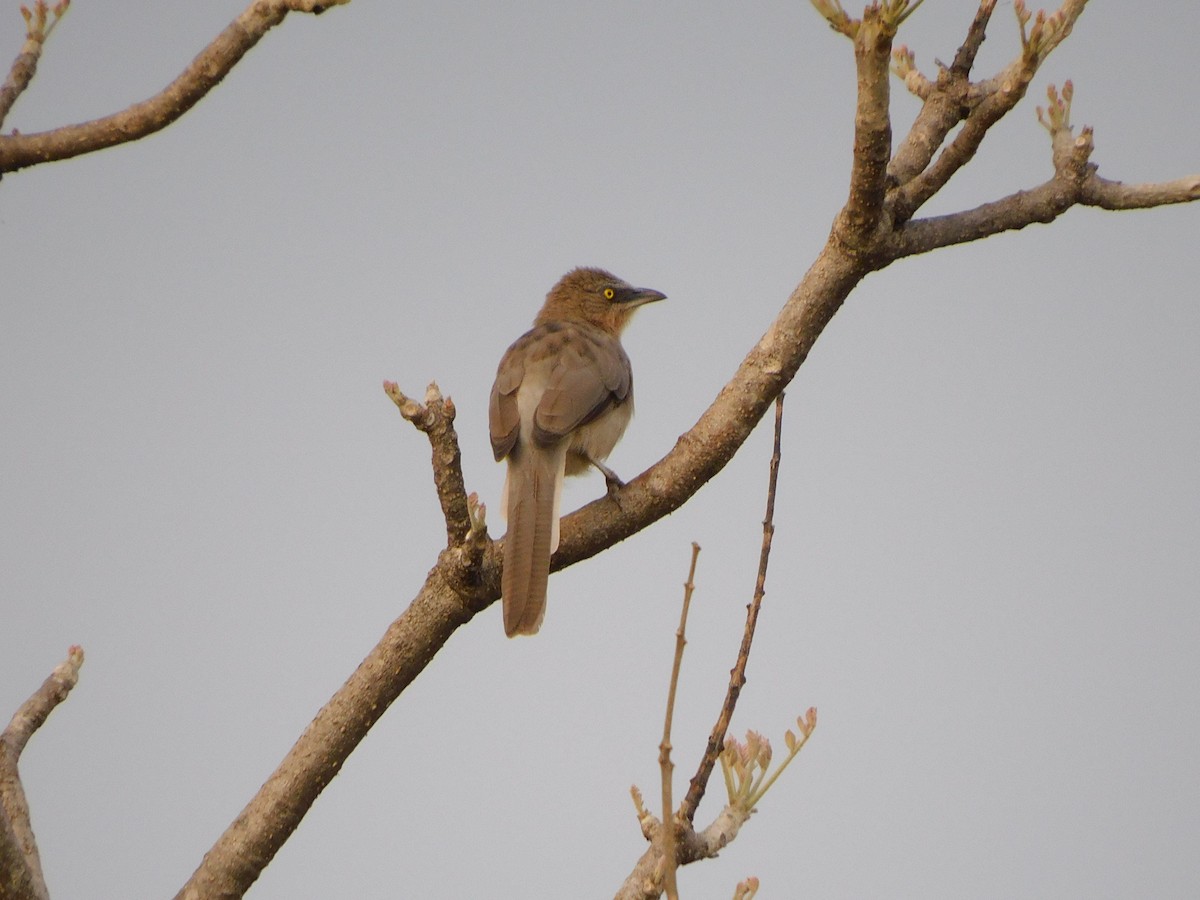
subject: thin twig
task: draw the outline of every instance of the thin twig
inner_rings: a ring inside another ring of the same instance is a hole
[[[776,397],[775,412],[774,446],[769,469],[769,481],[766,512],[763,523],[763,537],[753,599],[748,606],[745,628],[736,663],[732,670],[726,696],[719,715],[710,735],[704,756],[696,773],[693,777],[681,810],[682,814],[689,822],[693,820],[720,752],[742,687],[746,683],[745,674],[757,620],[765,592],[765,582],[774,532],[773,520],[781,451],[781,439],[784,393]]]
[[[964,77],[969,75],[981,46],[985,39],[987,27],[996,5],[996,0],[981,0],[967,35],[957,51],[951,66],[951,71]]]
[[[659,756],[662,786],[662,850],[665,863],[664,888],[669,900],[679,900],[676,880],[676,836],[672,793],[673,765],[670,755],[672,747],[670,738],[676,694],[686,639],[686,624],[694,587],[694,579],[700,545],[693,541],[691,559],[687,581],[685,583],[680,623],[676,633],[675,649]]]

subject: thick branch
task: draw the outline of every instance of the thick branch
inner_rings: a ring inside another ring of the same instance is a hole
[[[1094,175],[1081,185],[1078,204],[1097,207],[1108,210],[1120,210],[1141,209],[1200,200],[1200,174],[1168,182],[1158,183],[1127,184],[1117,181],[1111,181]]]
[[[0,135],[0,173],[15,171],[34,164],[65,159],[141,138],[160,130],[181,117],[218,83],[265,34],[293,11],[318,14],[333,5],[343,5],[350,0],[254,0],[177,78],[160,93],[121,112],[100,119],[28,135]]]
[[[974,241],[1002,232],[1022,229],[1034,223],[1048,224],[1075,205],[1092,206],[1110,210],[1139,209],[1200,200],[1200,175],[1163,183],[1126,185],[1120,182],[1107,180],[1093,175],[1077,186],[1058,177],[1030,190],[1017,193],[963,212],[909,222],[893,242],[890,254],[893,259],[924,253],[942,247]]]
[[[681,437],[669,454],[626,486],[620,493],[620,509],[603,497],[561,520],[561,545],[551,561],[555,571],[603,551],[679,508],[730,461],[747,437],[808,356],[812,346],[855,285],[870,270],[830,241],[786,302],[772,326],[746,356],[737,371],[693,427]]]
[[[44,900],[48,897],[24,791],[20,780],[18,766],[20,757],[31,736],[47,719],[52,711],[63,702],[77,682],[84,655],[81,648],[72,646],[66,660],[58,665],[37,691],[20,707],[0,737],[0,900]]]
[[[749,818],[752,812],[733,805],[726,805],[710,825],[698,832],[687,822],[682,822],[677,857],[680,866],[715,857],[737,837],[741,827]],[[663,826],[654,819],[649,829],[650,846],[646,849],[615,895],[614,900],[656,900],[662,893],[662,858],[657,832]]]
[[[458,627],[470,620],[478,608],[468,608],[440,574],[445,562],[440,559],[418,595],[311,723],[274,772],[204,858],[197,870],[176,896],[176,900],[240,898],[256,880],[363,737],[394,700],[423,669]]]
[[[881,218],[886,190],[887,167],[891,152],[890,95],[890,78],[889,61],[895,29],[877,4],[866,9],[854,40],[857,80],[857,96],[854,149],[848,201],[834,224],[834,234],[849,251],[858,252],[871,243]]]
[[[962,129],[931,165],[899,189],[893,203],[895,221],[902,223],[947,184],[950,178],[973,159],[989,130],[1025,96],[1032,74],[1019,73],[1020,77],[1011,81],[1005,81],[1000,90],[989,95],[973,109],[966,119]]]
[[[892,258],[900,258],[955,244],[966,243],[1006,231],[1018,230],[1035,223],[1049,223],[1072,206],[1074,202],[1071,189],[1057,180],[1053,179],[1031,190],[1018,192],[1000,200],[984,204],[970,210],[948,215],[926,218],[907,223],[892,242]]]

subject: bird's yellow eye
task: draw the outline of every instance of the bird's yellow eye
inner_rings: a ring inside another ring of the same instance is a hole
[[[613,299],[615,295],[614,289],[610,287],[604,289],[603,293],[605,298],[609,300]]]

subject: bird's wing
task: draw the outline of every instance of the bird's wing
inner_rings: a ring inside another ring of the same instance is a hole
[[[543,394],[537,406],[534,418],[533,439],[539,445],[548,446],[564,438],[574,430],[592,421],[613,406],[625,401],[630,394],[632,377],[629,360],[619,342],[613,337],[593,329],[572,328],[559,348]]]
[[[525,335],[510,347],[500,362],[489,400],[489,431],[495,459],[499,461],[505,458],[512,449],[518,437],[520,425],[520,416],[517,399],[517,393],[525,374],[525,352],[533,331]]]

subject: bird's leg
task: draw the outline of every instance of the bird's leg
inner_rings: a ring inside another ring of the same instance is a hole
[[[606,482],[608,496],[611,498],[620,506],[620,502],[618,498],[618,492],[625,486],[625,482],[611,469],[601,462],[588,456],[587,461],[604,475]]]

